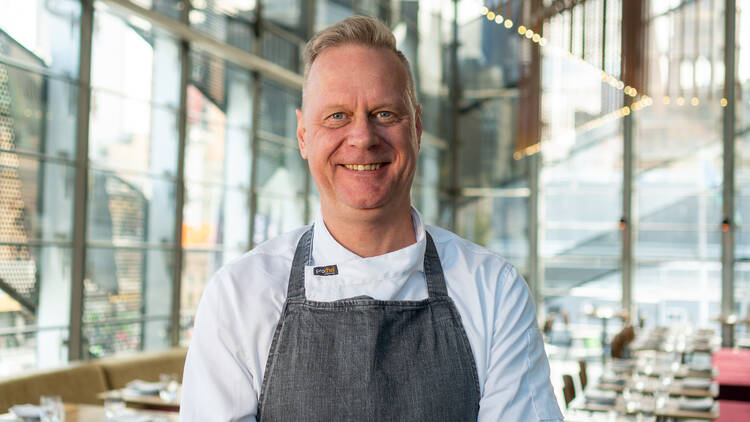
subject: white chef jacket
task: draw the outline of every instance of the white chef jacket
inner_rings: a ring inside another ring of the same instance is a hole
[[[428,296],[423,269],[423,260],[426,244],[425,229],[432,235],[443,268],[447,290],[459,313],[475,359],[481,393],[478,421],[557,421],[562,419],[549,378],[549,366],[535,318],[534,304],[526,284],[515,268],[501,257],[448,231],[432,226],[424,227],[417,210],[411,209],[417,243],[380,256],[362,258],[340,245],[329,233],[319,212],[315,220],[313,238],[313,265],[305,268],[306,297],[311,300],[330,301],[363,295],[379,300],[422,300]],[[188,351],[184,373],[180,415],[181,421],[255,421],[259,396],[273,335],[285,302],[292,260],[298,241],[308,226],[267,241],[220,269],[206,287],[197,310],[193,337]],[[313,266],[335,265],[339,275],[315,276],[312,271]]]

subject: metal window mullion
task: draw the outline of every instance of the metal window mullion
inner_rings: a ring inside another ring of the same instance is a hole
[[[460,164],[459,155],[460,151],[459,132],[459,108],[461,97],[458,73],[459,69],[458,62],[458,51],[459,41],[457,16],[458,12],[458,0],[453,0],[452,41],[450,47],[450,79],[449,83],[450,113],[449,123],[450,122],[449,136],[451,160],[451,177],[450,184],[452,213],[451,211],[451,230],[458,233],[458,215],[460,199],[460,179],[459,170]]]
[[[173,347],[180,344],[180,325],[181,291],[183,252],[182,248],[183,220],[185,197],[185,156],[187,129],[187,101],[190,64],[190,46],[187,40],[182,40],[180,47],[180,102],[178,116],[178,141],[176,194],[175,203],[176,201],[174,232],[173,263],[172,274],[172,296],[170,330],[170,342]],[[184,17],[187,17],[188,8],[186,6],[183,11]]]
[[[75,185],[75,191],[73,225],[73,258],[71,279],[70,323],[68,345],[68,358],[71,361],[82,359],[82,325],[86,248],[87,195],[88,185],[88,148],[90,104],[91,57],[93,29],[93,0],[81,0],[79,73],[77,107]]]
[[[633,153],[633,113],[623,117],[623,172],[622,195],[622,212],[621,265],[622,285],[621,308],[633,318],[635,308],[633,298],[633,271],[634,267],[633,258],[634,244],[633,240],[634,228],[632,223],[633,173],[634,166]],[[633,99],[625,94],[624,99],[625,106],[629,106]]]
[[[257,173],[259,146],[259,131],[260,114],[261,76],[258,71],[252,71],[251,75],[253,83],[252,91],[251,130],[250,140],[251,146],[250,180],[249,201],[249,213],[248,248],[252,249],[254,246],[255,222],[256,220],[255,215],[257,211]],[[255,36],[253,42],[253,50],[256,54],[260,54],[262,46],[262,42],[261,38],[263,34],[262,15],[262,1],[258,1],[256,8],[256,17]]]
[[[539,253],[540,249],[540,235],[539,224],[540,214],[539,210],[540,190],[540,175],[542,164],[541,151],[528,157],[529,161],[529,186],[530,190],[528,212],[529,210],[529,263],[529,279],[537,311],[537,315],[540,319],[544,317],[543,297],[544,277]]]
[[[736,40],[736,0],[725,0],[725,38],[724,59],[725,63],[724,94],[727,104],[724,108],[723,119],[723,215],[724,230],[722,232],[722,285],[721,306],[722,318],[725,322],[727,317],[734,312],[734,239],[735,235],[734,212],[734,205],[735,129],[736,94],[735,90]],[[734,343],[734,325],[722,322],[722,347],[732,347]]]

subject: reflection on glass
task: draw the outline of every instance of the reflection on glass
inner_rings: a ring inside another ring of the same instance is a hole
[[[75,170],[73,166],[41,161],[7,152],[0,152],[0,242],[26,243],[32,240],[63,241],[72,241],[73,181]]]
[[[257,210],[254,217],[255,221],[255,229],[253,239],[254,245],[299,227],[305,224],[304,219],[304,199],[301,195],[294,196],[263,194],[259,194],[257,198]]]
[[[248,72],[229,66],[221,83],[222,87],[220,97],[211,94],[219,89],[208,91],[202,88],[203,80],[197,80],[188,87],[188,126],[186,146],[185,176],[187,180],[213,183],[240,187],[248,189],[250,185],[250,168],[251,156],[250,149],[252,108],[251,85]],[[223,65],[227,64],[203,53],[201,60]]]
[[[83,315],[85,339],[84,346],[90,356],[102,356],[125,350],[137,349],[143,347],[149,348],[152,341],[158,343],[161,333],[143,330],[144,320],[156,317],[167,318],[171,304],[171,295],[172,253],[170,249],[157,249],[149,250],[114,248],[102,248],[88,247],[86,259],[86,276],[84,282],[84,292]]]
[[[51,156],[73,159],[75,155],[76,106],[77,92],[75,85],[64,79],[28,72],[0,62],[0,150],[11,150],[31,152]]]
[[[267,81],[262,84],[261,93],[260,130],[283,138],[293,142],[296,146],[296,134],[297,122],[295,110],[300,107],[301,99],[301,94],[297,91],[282,87],[275,83]]]
[[[184,248],[223,248],[243,250],[247,248],[250,218],[249,213],[249,191],[224,188],[214,185],[196,184],[187,184],[185,203],[183,211],[183,234],[182,244]]]
[[[295,144],[270,142],[265,140],[259,140],[259,154],[256,186],[258,192],[267,192],[288,195],[296,193],[304,194],[308,171],[306,163],[301,157]]]
[[[180,335],[181,343],[186,345],[192,335],[193,318],[205,286],[208,281],[222,266],[230,261],[239,257],[246,252],[246,248],[236,249],[227,248],[222,250],[210,251],[202,251],[186,250],[183,254],[183,263],[181,287],[180,326]]]
[[[459,212],[459,234],[502,255],[522,271],[527,268],[528,246],[528,197],[464,197]]]
[[[634,118],[635,188],[634,208],[636,272],[634,278],[634,294],[638,314],[645,317],[647,325],[670,325],[688,323],[704,326],[710,323],[710,318],[717,315],[720,292],[722,157],[721,135],[720,74],[717,64],[723,60],[714,52],[722,50],[723,36],[708,37],[702,36],[712,28],[723,28],[723,16],[707,2],[693,2],[681,8],[663,11],[653,4],[649,14],[659,17],[648,22],[649,42],[646,54],[654,66],[649,66],[649,95],[657,99],[647,112],[636,113]]]
[[[0,377],[38,368],[59,366],[67,362],[67,343],[70,312],[72,219],[77,97],[80,3],[72,0],[49,1],[33,0],[21,2],[0,2],[0,282],[0,331]]]
[[[89,241],[101,241],[115,244],[134,243],[154,243],[171,244],[174,240],[175,183],[171,181],[128,174],[96,170],[89,172],[89,188],[87,217],[88,221],[87,237]]]
[[[191,2],[192,7],[188,17],[190,26],[228,44],[249,52],[253,52],[253,41],[254,37],[253,26],[257,20],[256,13],[256,0],[200,0]],[[270,2],[270,6],[276,2]]]
[[[30,0],[21,2],[15,1],[5,1],[0,4],[0,60],[7,60],[28,66],[41,68],[55,74],[76,78],[78,74],[78,62],[80,38],[80,2],[76,0],[60,0],[52,2],[45,0]]]

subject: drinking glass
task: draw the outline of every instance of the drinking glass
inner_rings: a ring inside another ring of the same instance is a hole
[[[106,419],[108,421],[113,421],[124,413],[126,406],[125,402],[123,398],[118,396],[112,396],[104,399],[104,407]]]
[[[625,402],[626,409],[628,413],[634,413],[640,409],[640,402],[642,398],[642,394],[633,390],[632,388],[628,386],[623,391],[623,398]]]
[[[65,415],[63,402],[60,396],[50,396],[44,395],[40,397],[40,422],[64,422]]]
[[[159,392],[160,398],[165,401],[170,402],[177,400],[178,393],[180,385],[175,374],[160,374],[160,381],[163,386]]]

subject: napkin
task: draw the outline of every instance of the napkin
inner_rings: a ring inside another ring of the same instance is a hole
[[[164,388],[165,384],[161,382],[149,382],[137,379],[126,384],[126,388],[129,392],[133,392],[137,394],[146,395],[151,395],[158,394],[160,390]]]
[[[607,391],[601,390],[593,389],[586,392],[585,395],[586,401],[588,402],[607,405],[611,405],[615,404],[616,399],[617,395],[615,391]]]
[[[701,389],[706,390],[710,388],[711,384],[711,380],[706,378],[697,378],[689,377],[683,379],[682,384],[683,388],[694,389]]]
[[[12,406],[9,410],[15,415],[22,418],[34,418],[39,419],[41,410],[40,406],[31,404],[21,404]]]
[[[678,402],[679,409],[689,410],[702,411],[707,411],[711,409],[714,403],[714,399],[709,397],[703,398],[689,398],[681,397]]]
[[[627,378],[621,375],[617,375],[612,373],[603,373],[599,379],[600,383],[605,384],[623,385],[627,382]]]
[[[712,367],[711,363],[706,363],[702,364],[698,363],[692,363],[688,365],[689,370],[696,372],[710,373],[712,371]]]

